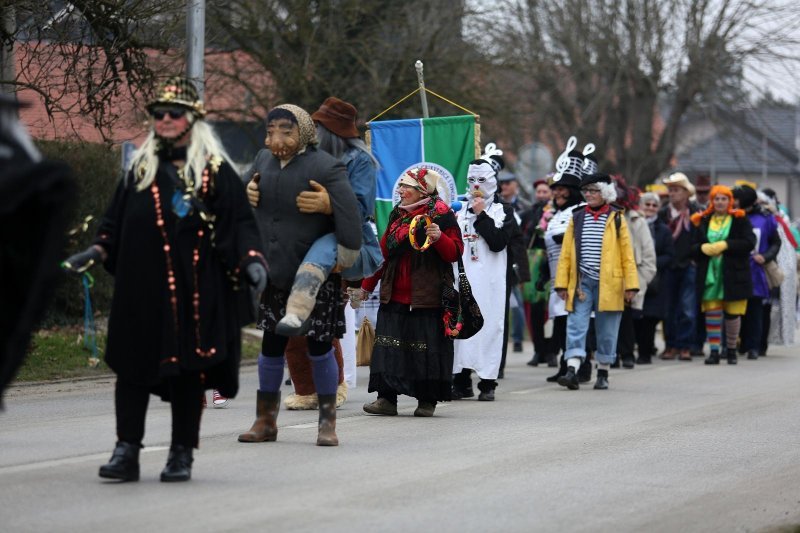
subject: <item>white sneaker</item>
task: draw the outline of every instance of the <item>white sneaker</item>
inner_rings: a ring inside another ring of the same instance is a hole
[[[229,399],[221,395],[217,389],[213,389],[212,397],[212,401],[214,408],[226,408],[229,401]]]

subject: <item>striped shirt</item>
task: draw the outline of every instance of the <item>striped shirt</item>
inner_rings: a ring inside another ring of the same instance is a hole
[[[603,239],[606,222],[609,216],[608,212],[600,215],[596,220],[592,215],[587,213],[584,219],[581,237],[581,251],[579,268],[580,272],[592,279],[599,280]]]

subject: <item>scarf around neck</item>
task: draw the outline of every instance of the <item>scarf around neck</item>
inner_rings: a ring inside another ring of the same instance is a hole
[[[399,253],[413,250],[408,239],[411,222],[416,215],[429,215],[442,231],[455,225],[455,218],[450,209],[444,202],[437,197],[431,196],[409,206],[397,205],[390,214],[386,232],[386,243],[388,254],[391,257]],[[419,237],[424,241],[424,228],[420,227],[416,230],[423,233]]]

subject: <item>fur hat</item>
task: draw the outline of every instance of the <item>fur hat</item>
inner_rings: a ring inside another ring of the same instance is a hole
[[[199,118],[205,117],[206,113],[203,102],[199,97],[197,90],[192,81],[181,76],[172,76],[162,83],[159,87],[154,99],[146,105],[147,111],[152,111],[156,107],[161,105],[166,106],[177,106],[185,108],[192,112]]]
[[[689,179],[684,173],[678,172],[672,174],[666,178],[661,181],[668,186],[678,186],[683,188],[689,192],[689,196],[695,196],[695,189],[694,185],[690,181]]]
[[[319,123],[332,132],[342,138],[356,138],[360,136],[356,124],[357,109],[349,103],[335,97],[328,97],[317,110],[310,116],[314,121]]]

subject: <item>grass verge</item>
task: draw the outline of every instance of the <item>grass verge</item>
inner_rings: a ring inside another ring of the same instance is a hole
[[[98,356],[101,362],[95,367],[91,367],[89,361],[91,355],[90,351],[83,347],[83,328],[78,326],[71,327],[57,327],[39,330],[34,334],[26,358],[17,375],[15,382],[27,382],[46,381],[59,379],[80,378],[109,375],[111,371],[102,359],[106,342],[106,333],[97,331]],[[245,361],[257,358],[261,345],[260,339],[243,333],[242,359]]]

